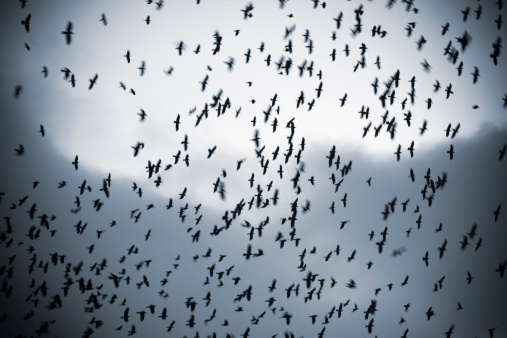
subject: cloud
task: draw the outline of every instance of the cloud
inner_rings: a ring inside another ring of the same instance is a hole
[[[330,4],[312,10],[312,3],[288,3],[282,11],[276,3],[255,3],[251,18],[244,20],[240,9],[228,3],[165,3],[161,11],[144,4],[122,4],[112,1],[103,8],[62,3],[60,8],[30,3],[34,28],[28,36],[13,14],[5,24],[19,29],[2,38],[11,49],[2,55],[1,113],[2,195],[2,305],[0,314],[7,314],[2,331],[30,335],[48,320],[50,334],[73,335],[90,327],[99,335],[124,336],[135,325],[139,335],[159,335],[175,319],[174,335],[242,334],[250,327],[252,337],[277,334],[316,335],[325,327],[327,335],[366,335],[364,313],[375,298],[374,335],[401,335],[408,327],[411,335],[440,335],[455,323],[455,334],[481,334],[501,324],[505,295],[504,281],[495,270],[507,260],[502,249],[505,232],[503,210],[495,223],[493,211],[505,204],[505,160],[497,160],[507,131],[501,101],[505,80],[498,76],[505,65],[494,66],[488,54],[499,32],[480,24],[496,19],[496,6],[485,6],[483,21],[460,22],[463,3],[441,6],[435,2],[418,3],[419,15],[405,10],[404,2],[388,10],[383,2],[365,2],[363,34],[351,36],[358,3]],[[461,77],[440,50],[466,30],[473,36],[471,48],[459,54],[465,65]],[[386,93],[394,98],[383,107],[378,97],[399,68],[401,81]],[[60,34],[69,20],[74,21],[75,39],[68,47]],[[371,37],[370,26],[381,24],[388,33],[385,38]],[[74,89],[60,70],[67,66],[78,80]],[[161,169],[150,178],[146,167],[161,160]],[[213,55],[215,32],[222,37],[221,51]],[[469,73],[478,66],[482,75],[475,86]],[[341,30],[331,18],[342,10],[344,14]],[[442,37],[439,25],[450,21],[451,32]],[[364,68],[359,65],[362,42],[367,46]],[[307,28],[315,50],[310,54],[304,36]],[[110,198],[104,192],[104,180],[111,174]],[[323,324],[331,311],[343,306],[341,319],[335,310],[329,324]],[[389,136],[387,122],[397,125],[394,141]],[[64,306],[46,311],[58,295]],[[97,86],[88,91],[88,79],[98,74]],[[416,43],[423,34],[428,41],[419,53]],[[416,93],[414,106],[409,102],[413,76]],[[24,86],[20,98],[13,98],[15,84]],[[145,145],[135,158],[132,147],[140,141]],[[430,73],[423,72],[421,62],[426,59],[432,66]],[[431,305],[436,314],[428,323],[425,313]],[[413,36],[407,37],[405,27],[415,21]],[[26,147],[23,157],[14,154],[19,143]],[[218,178],[226,198],[213,190]],[[175,49],[181,40],[186,47],[181,57]],[[128,323],[120,318],[128,306],[131,318]],[[316,277],[308,289],[305,283],[310,271]],[[99,21],[102,12],[108,14],[108,27]],[[15,3],[7,10],[25,16]],[[377,77],[380,88],[376,96],[371,85]],[[447,240],[447,250],[441,260],[438,251]],[[164,307],[169,311],[167,321],[158,317]],[[453,95],[446,99],[445,88],[452,83]],[[230,103],[225,113],[212,105]],[[112,274],[121,278],[119,289],[114,286]],[[291,325],[285,325],[284,312],[292,315]],[[197,303],[195,310],[185,305],[188,298]],[[92,288],[80,291],[80,278]],[[404,118],[409,110],[413,116],[410,127]],[[53,253],[66,256],[54,265]],[[46,64],[50,71],[47,79],[40,72]],[[292,64],[289,75],[283,67],[290,58]],[[142,77],[138,68],[144,61],[147,69]],[[142,109],[148,114],[143,122],[137,114]],[[252,286],[251,301],[242,296]],[[184,325],[194,315],[196,327]],[[41,123],[47,132],[43,138],[38,132]],[[415,151],[412,159],[408,149],[413,140]],[[79,155],[79,170],[70,163]],[[27,212],[33,205],[36,210],[33,220]],[[233,71],[224,63],[234,57]],[[205,92],[201,90],[204,77],[209,77]],[[330,167],[328,161],[331,149],[336,150]],[[47,296],[41,294],[44,280],[48,288]],[[207,292],[211,292],[210,306],[205,306]],[[266,306],[270,297],[276,298],[273,307]],[[302,91],[305,103],[296,108]],[[455,154],[451,161],[448,152],[452,144]],[[348,58],[343,51],[347,43],[351,51]],[[329,55],[335,48],[337,55],[334,63]],[[419,135],[425,120],[429,130]],[[122,56],[131,51],[131,64]],[[216,318],[205,324],[215,308]],[[475,278],[468,286],[467,271]],[[274,278],[277,290],[268,291]],[[383,253],[378,252],[385,232]],[[181,143],[187,135],[188,151]],[[428,251],[429,267],[422,259]],[[46,227],[42,221],[55,215]],[[435,94],[436,81],[443,87]],[[469,235],[475,223],[477,235]],[[318,315],[315,326],[309,316]],[[91,187],[80,194],[79,186]],[[352,279],[357,288],[346,287]],[[253,256],[246,260],[249,245]],[[91,318],[104,321],[99,327]],[[380,56],[380,69],[373,63]],[[451,123],[451,136],[444,131]],[[400,147],[400,160],[393,154]],[[464,310],[455,310],[459,300]],[[148,305],[157,306],[151,315]],[[140,311],[148,312],[141,322]],[[361,118],[363,108],[370,116]],[[182,161],[188,153],[189,166]],[[143,21],[150,14],[150,26]],[[339,106],[346,92],[346,104]],[[12,284],[12,296],[5,295]],[[258,132],[259,147],[253,140]],[[363,131],[372,122],[364,139]]]

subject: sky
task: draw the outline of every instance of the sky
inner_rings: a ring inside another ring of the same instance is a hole
[[[231,337],[501,337],[506,335],[507,291],[506,208],[507,83],[504,44],[507,29],[500,23],[507,7],[500,1],[264,1],[105,1],[3,1],[0,12],[0,138],[0,330],[10,337],[50,336]]]

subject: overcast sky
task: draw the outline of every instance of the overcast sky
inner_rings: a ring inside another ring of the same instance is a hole
[[[489,1],[282,1],[119,1],[8,0],[0,7],[0,108],[0,292],[0,330],[10,336],[54,336],[227,337],[307,336],[344,337],[501,337],[507,335],[507,285],[506,214],[507,72],[503,48],[505,4]]]

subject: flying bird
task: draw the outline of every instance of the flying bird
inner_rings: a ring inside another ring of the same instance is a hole
[[[72,31],[73,25],[71,21],[68,21],[66,28],[66,30],[61,32],[61,34],[65,35],[65,40],[67,45],[70,45],[72,41],[72,35],[74,34]]]
[[[73,165],[75,170],[77,171],[78,169],[78,164],[79,164],[78,160],[78,156],[77,154],[72,162],[72,166]]]
[[[90,84],[89,85],[88,90],[91,90],[94,86],[96,83],[98,78],[98,74],[95,74],[95,76],[93,78],[89,79]]]
[[[102,19],[98,20],[102,22],[104,26],[107,26],[108,22],[105,14],[103,13],[101,14],[101,18]]]
[[[31,14],[28,14],[25,19],[21,21],[21,23],[24,27],[27,33],[30,31],[30,24],[31,18]]]

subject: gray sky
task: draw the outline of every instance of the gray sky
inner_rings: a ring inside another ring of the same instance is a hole
[[[498,3],[469,1],[398,1],[390,8],[385,1],[314,2],[310,1],[255,1],[248,17],[249,2],[216,1],[147,3],[143,1],[27,1],[26,6],[11,0],[1,8],[0,131],[0,189],[1,273],[0,330],[11,336],[35,336],[47,322],[50,337],[84,336],[125,337],[135,328],[135,336],[205,337],[216,336],[284,337],[285,333],[308,337],[324,336],[365,337],[408,337],[439,337],[450,331],[456,337],[484,337],[505,335],[506,280],[496,269],[507,264],[505,209],[507,205],[506,158],[499,159],[507,141],[505,55],[502,48],[494,65],[494,44],[505,40],[505,28],[494,22],[506,12]],[[458,56],[455,63],[443,52],[450,41]],[[160,170],[149,177],[146,167],[161,160]],[[63,33],[72,21],[72,42],[67,45]],[[470,35],[470,45],[463,49],[457,39]],[[361,32],[353,33],[360,8]],[[215,33],[221,40],[220,49],[214,52]],[[65,257],[55,265],[51,259],[53,253]],[[308,289],[305,280],[310,272],[315,278]],[[377,310],[364,319],[373,300]],[[236,299],[251,287],[251,298]],[[80,290],[79,281],[90,284],[92,289]],[[184,303],[189,298],[197,303],[193,310]],[[219,94],[220,113],[212,105]],[[335,154],[330,167],[327,158],[334,147]],[[136,157],[132,147],[144,143]],[[445,241],[447,245],[442,259],[438,254]],[[300,293],[285,293],[292,284]],[[371,36],[375,25],[383,36]],[[112,275],[122,277],[116,289]],[[121,318],[128,307],[129,322]],[[250,245],[253,257],[244,259]],[[78,234],[78,223],[88,225]],[[426,320],[430,306],[435,315]],[[241,214],[233,211],[244,202]],[[288,326],[284,314],[293,315]],[[372,333],[366,328],[373,317]],[[212,232],[229,224],[216,236]],[[99,20],[104,12],[108,25]],[[186,325],[193,315],[195,326]],[[339,29],[335,19],[342,13]],[[302,92],[305,101],[296,105]],[[422,260],[428,251],[429,265]],[[183,42],[182,56],[176,49]],[[378,93],[372,89],[378,78]],[[78,155],[78,170],[72,163]],[[88,88],[96,73],[96,84]],[[389,125],[396,126],[392,138]],[[168,318],[160,318],[165,307]],[[414,143],[413,158],[408,148]],[[385,93],[385,107],[379,98]],[[276,289],[268,290],[275,279]],[[354,280],[355,288],[345,286]],[[188,150],[182,143],[187,136]]]

